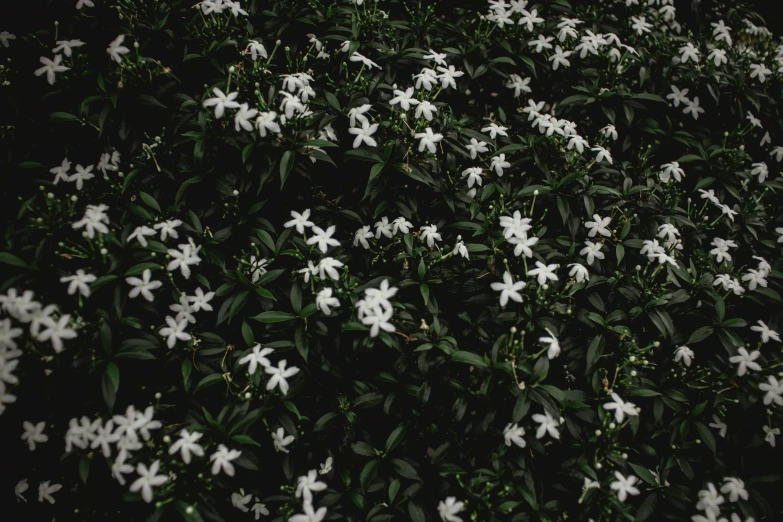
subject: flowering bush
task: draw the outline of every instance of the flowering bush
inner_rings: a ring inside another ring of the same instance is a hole
[[[733,1],[676,9],[671,0],[430,2],[406,0],[203,0],[63,0],[1,33],[3,230],[0,258],[0,424],[8,457],[2,473],[4,505],[18,508],[17,520],[143,520],[319,522],[323,520],[428,521],[692,520],[696,522],[779,520],[781,511],[780,428],[783,408],[781,206],[783,48],[755,14]]]

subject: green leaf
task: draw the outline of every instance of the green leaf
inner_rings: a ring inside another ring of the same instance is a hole
[[[416,480],[420,480],[419,476],[415,469],[412,465],[405,461],[400,459],[391,459],[391,464],[394,470],[400,475],[405,478]]]
[[[261,447],[261,444],[260,444],[247,435],[239,434],[231,436],[231,439],[242,444],[249,444]]]
[[[393,430],[391,434],[388,437],[385,446],[386,454],[392,450],[401,442],[404,437],[406,430],[406,425],[407,424],[403,423]]]
[[[267,311],[250,318],[263,323],[276,323],[294,320],[298,317],[293,314],[284,312],[274,311]]]
[[[360,474],[360,486],[365,489],[370,480],[375,476],[377,469],[381,462],[381,459],[373,459],[365,464]]]
[[[195,393],[207,387],[215,384],[224,380],[223,375],[224,374],[218,373],[208,375],[201,380],[195,388],[194,393]]]
[[[284,153],[281,159],[279,169],[280,173],[281,185],[281,191],[293,168],[295,159],[295,153],[289,150]]]
[[[653,492],[648,495],[642,503],[634,518],[635,522],[643,522],[649,519],[651,515],[655,512],[656,504],[657,506],[659,496],[658,492]]]
[[[144,271],[148,269],[152,271],[161,268],[161,266],[157,264],[153,263],[141,263],[132,267],[126,271],[124,275],[125,277],[141,275]]]
[[[5,252],[0,252],[0,263],[8,264],[13,266],[17,266],[25,268],[28,266],[23,260],[16,256],[12,254]]]
[[[714,455],[716,454],[716,440],[713,434],[709,428],[700,422],[694,422],[693,423],[697,430],[701,439],[707,446]]]
[[[469,364],[477,368],[484,369],[488,368],[487,364],[482,357],[474,353],[466,351],[455,351],[452,355],[452,361],[459,362]]]
[[[152,208],[161,213],[161,209],[157,201],[149,194],[139,190],[139,194],[143,202]]]
[[[79,463],[79,474],[80,478],[85,486],[89,475],[90,466],[92,459],[85,457],[81,457]]]
[[[697,343],[702,341],[712,335],[714,331],[713,327],[707,326],[703,326],[693,331],[685,344],[688,345]]]
[[[642,480],[653,486],[657,485],[654,475],[646,468],[642,466],[635,464],[631,462],[628,462],[629,465]]]
[[[53,112],[49,115],[49,119],[53,121],[72,121],[76,122],[81,121],[80,118],[70,113],[64,112]]]
[[[704,161],[702,160],[704,159],[699,156],[691,154],[688,154],[681,157],[677,160],[675,160],[679,163],[686,163],[696,161]]]
[[[316,422],[313,428],[313,432],[318,432],[322,431],[327,427],[338,417],[338,413],[333,412],[329,412],[320,417]]]

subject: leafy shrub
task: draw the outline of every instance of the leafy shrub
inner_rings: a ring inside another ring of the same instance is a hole
[[[18,506],[18,520],[334,520],[541,520],[779,520],[781,393],[781,182],[778,165],[783,158],[780,100],[783,48],[754,13],[732,1],[676,6],[666,1],[541,2],[297,1],[67,0],[15,21],[1,34],[4,198],[0,335],[0,405],[3,443],[15,463],[2,473],[4,505]]]

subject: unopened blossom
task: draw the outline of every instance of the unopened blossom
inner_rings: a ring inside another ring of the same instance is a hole
[[[36,448],[36,443],[42,443],[48,441],[48,436],[43,433],[45,426],[45,422],[43,421],[36,424],[35,425],[28,421],[24,421],[23,426],[24,430],[22,434],[21,439],[27,443],[30,451],[34,451]]]
[[[122,55],[129,53],[130,51],[128,48],[122,45],[125,39],[125,35],[119,35],[111,42],[106,50],[107,52],[114,61],[118,63],[122,63]]]
[[[240,456],[242,452],[238,450],[230,449],[221,443],[218,447],[217,451],[211,455],[209,460],[213,463],[211,469],[211,473],[216,476],[222,470],[229,476],[233,477],[235,473],[235,468],[231,462]]]
[[[173,455],[179,452],[184,463],[189,464],[191,460],[191,454],[198,456],[204,456],[204,452],[203,447],[196,442],[202,437],[202,433],[195,431],[191,433],[187,429],[182,429],[179,433],[180,438],[173,443],[169,450],[169,454]]]
[[[536,434],[536,438],[541,439],[547,432],[552,437],[556,439],[561,438],[557,427],[560,423],[547,411],[545,410],[543,415],[541,414],[536,414],[532,415],[532,421],[539,423]]]
[[[226,94],[215,86],[212,90],[215,97],[206,99],[202,105],[205,107],[215,107],[214,114],[217,119],[222,118],[226,109],[236,109],[240,107],[240,104],[234,100],[238,97],[238,92],[234,92]]]
[[[269,391],[279,386],[280,390],[284,396],[288,394],[289,386],[287,379],[299,373],[299,368],[293,367],[286,368],[287,361],[285,359],[278,362],[278,366],[276,367],[270,365],[265,368],[265,372],[272,376],[267,383],[266,388]]]
[[[289,451],[286,447],[291,444],[294,440],[294,435],[286,435],[284,428],[280,427],[276,431],[272,432],[273,445],[275,450],[279,452],[289,453]]]
[[[38,493],[38,501],[42,502],[45,500],[51,504],[55,504],[55,500],[52,496],[52,494],[57,492],[62,488],[62,484],[51,484],[51,481],[46,481],[39,484]]]
[[[300,476],[297,481],[297,486],[295,494],[295,498],[302,498],[305,504],[311,504],[313,499],[313,493],[321,492],[327,488],[327,484],[317,480],[318,476],[318,471],[314,469],[309,471],[307,475]]]
[[[524,428],[520,427],[515,423],[509,423],[505,428],[503,433],[504,435],[505,445],[510,447],[512,443],[521,448],[525,448],[527,444],[524,438],[525,432]]]
[[[614,401],[606,403],[602,406],[607,410],[614,410],[615,419],[619,423],[623,422],[625,415],[632,416],[638,416],[638,412],[634,403],[624,401],[617,393],[612,393],[611,396]]]
[[[37,76],[40,76],[46,73],[48,83],[52,86],[55,82],[55,74],[69,70],[71,68],[61,65],[62,59],[62,55],[58,54],[54,56],[54,60],[41,56],[38,61],[44,65],[33,73]]]
[[[691,366],[692,360],[694,357],[694,352],[687,346],[683,345],[678,347],[675,352],[674,359],[675,362],[682,360],[685,365],[689,367]]]
[[[462,522],[462,518],[456,515],[464,509],[464,502],[459,501],[453,496],[448,496],[445,501],[440,501],[438,507],[439,516],[443,522]]]
[[[610,489],[617,491],[617,496],[621,503],[625,501],[629,495],[639,495],[640,493],[639,489],[634,486],[638,480],[637,476],[630,475],[627,477],[623,476],[619,471],[615,471],[615,478],[617,479],[610,484]]]
[[[443,137],[443,135],[439,133],[434,133],[430,127],[427,127],[423,133],[416,133],[414,136],[415,139],[419,139],[420,141],[418,149],[419,152],[423,152],[426,147],[430,153],[436,154],[436,148],[435,144],[441,141]]]
[[[746,373],[748,369],[755,371],[761,371],[761,366],[754,361],[761,355],[760,351],[756,350],[750,353],[744,347],[738,348],[738,355],[730,357],[729,361],[734,364],[738,364],[737,375],[741,377]]]
[[[547,355],[548,359],[552,359],[557,357],[561,352],[561,348],[558,340],[554,333],[548,328],[544,328],[549,335],[550,336],[543,336],[538,339],[538,342],[544,345],[548,345]]]
[[[522,295],[517,291],[524,289],[527,284],[522,281],[514,282],[513,277],[507,270],[503,275],[503,283],[495,282],[490,285],[493,290],[501,292],[499,300],[501,307],[505,307],[508,302],[509,298],[516,302],[520,303],[523,302]]]

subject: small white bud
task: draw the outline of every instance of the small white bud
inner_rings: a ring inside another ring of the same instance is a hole
[[[79,198],[75,195],[72,195],[70,199],[72,202],[76,202],[78,199]]]
[[[539,193],[540,192],[536,189],[533,194],[535,195],[533,196],[537,196]]]
[[[616,428],[616,424],[613,422],[609,424],[609,428],[611,429],[615,429]]]
[[[235,189],[234,191],[233,189],[233,194],[234,196],[238,196],[239,195],[239,191]]]
[[[102,248],[100,251],[100,252],[102,255],[106,255],[108,252],[109,251],[105,248]]]
[[[156,400],[160,400],[162,398],[162,394],[161,392],[157,392],[154,396]]]

